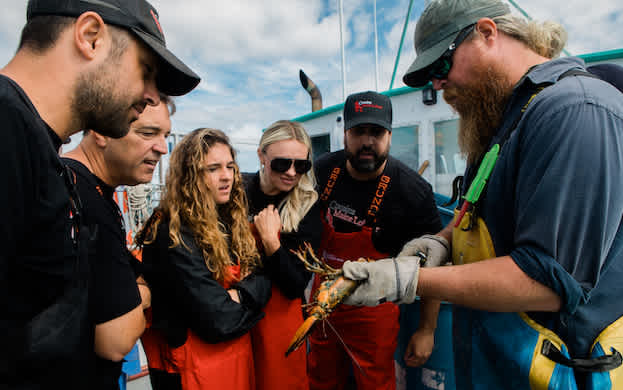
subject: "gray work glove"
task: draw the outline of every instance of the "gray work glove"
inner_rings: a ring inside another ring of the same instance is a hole
[[[424,235],[406,243],[398,255],[398,257],[405,256],[420,256],[426,258],[426,260],[423,264],[424,267],[434,267],[445,264],[449,259],[449,251],[450,247],[448,241],[441,236],[435,235]]]
[[[383,259],[371,262],[355,262],[349,261],[345,262],[342,269],[345,277],[354,280],[362,281],[352,294],[344,300],[345,304],[360,306],[374,306],[389,301],[397,303],[412,303],[415,299],[421,258],[416,256],[403,256],[401,257]]]

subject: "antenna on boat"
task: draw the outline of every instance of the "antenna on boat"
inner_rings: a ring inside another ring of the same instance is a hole
[[[373,0],[373,7],[374,29],[374,35],[375,57],[375,91],[379,92],[378,91],[379,81],[379,76],[378,53],[378,40],[377,17],[377,13],[376,0]]]
[[[339,18],[339,25],[341,54],[342,86],[342,101],[344,101],[346,97],[346,83],[345,60],[344,44],[343,35],[343,4],[342,0],[338,0]]]

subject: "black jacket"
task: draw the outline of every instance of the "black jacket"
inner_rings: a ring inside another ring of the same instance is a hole
[[[260,271],[256,271],[231,287],[240,290],[242,302],[238,303],[232,300],[226,290],[213,278],[213,274],[208,269],[191,232],[182,228],[181,235],[189,250],[181,245],[171,248],[168,224],[164,220],[158,227],[157,237],[154,242],[145,246],[143,250],[143,265],[144,277],[151,287],[152,299],[153,328],[163,331],[171,348],[180,346],[186,341],[187,329],[191,330],[207,343],[216,343],[234,339],[248,332],[264,315],[262,308],[269,301],[271,285],[267,276]]]
[[[322,227],[319,204],[317,201],[300,222],[297,231],[286,233],[281,233],[280,238],[281,247],[272,255],[263,259],[267,273],[272,281],[288,299],[292,299],[302,297],[305,289],[311,277],[311,272],[307,271],[302,262],[290,251],[299,249],[305,242],[309,243],[317,253],[320,244]],[[261,190],[259,180],[259,173],[252,174],[248,173],[243,173],[244,184],[249,203],[249,213],[250,219],[272,203],[276,207],[289,193],[284,193],[274,196],[265,195]]]

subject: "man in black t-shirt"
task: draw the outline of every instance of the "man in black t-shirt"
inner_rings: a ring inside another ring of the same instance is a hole
[[[333,267],[340,268],[345,261],[363,257],[378,259],[396,255],[405,243],[415,236],[435,232],[441,225],[431,187],[422,177],[402,163],[390,156],[392,111],[390,99],[383,95],[370,91],[349,95],[344,106],[344,120],[345,124],[344,149],[324,156],[315,163],[323,212],[323,234],[321,253],[325,261]],[[329,320],[350,351],[346,352],[332,331],[319,327],[312,333],[309,360],[310,390],[339,388],[348,376],[348,366],[351,356],[357,366],[374,368],[362,371],[357,367],[353,370],[358,389],[395,389],[393,357],[397,342],[399,309],[394,303],[388,302],[372,308],[360,308],[342,305],[331,315]],[[432,352],[439,302],[426,302],[422,307],[420,326],[412,338],[405,358],[423,364]],[[393,302],[400,303],[402,297],[397,297]]]
[[[75,190],[75,177],[66,171],[57,154],[62,141],[82,129],[89,128],[108,136],[122,137],[146,105],[158,104],[158,90],[171,95],[185,94],[199,82],[199,78],[166,49],[156,11],[144,0],[106,0],[90,1],[68,0],[30,0],[27,7],[27,19],[17,53],[0,72],[0,133],[4,149],[0,156],[2,191],[0,201],[0,299],[0,389],[89,388],[82,381],[93,346],[93,330],[87,318],[88,280],[87,250],[90,233],[88,227],[82,226],[80,200]]]
[[[170,116],[176,108],[169,97],[161,95],[159,106],[147,106],[137,121],[133,122],[127,135],[119,139],[109,138],[91,131],[86,131],[78,147],[64,155],[63,161],[75,172],[78,191],[83,204],[82,221],[94,234],[93,249],[89,257],[91,270],[89,304],[91,319],[95,324],[95,336],[94,349],[97,354],[91,389],[117,389],[123,357],[130,351],[144,330],[145,322],[143,310],[149,307],[151,294],[140,274],[134,271],[136,260],[127,248],[123,217],[113,196],[116,187],[120,185],[134,185],[150,182],[160,157],[167,153],[166,137],[170,134],[171,126]]]

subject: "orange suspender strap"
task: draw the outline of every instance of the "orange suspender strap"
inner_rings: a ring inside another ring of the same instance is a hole
[[[380,208],[385,194],[389,185],[391,178],[386,175],[382,175],[379,181],[374,197],[368,210],[367,215],[372,218],[372,222],[376,224],[376,216]]]
[[[126,214],[129,210],[129,208],[128,203],[129,205],[128,199],[128,195],[127,190],[124,190],[123,193],[123,210]]]
[[[321,199],[323,202],[328,200],[329,197],[334,187],[341,172],[341,168],[337,167],[335,167],[332,171],[324,188],[321,194]]]

